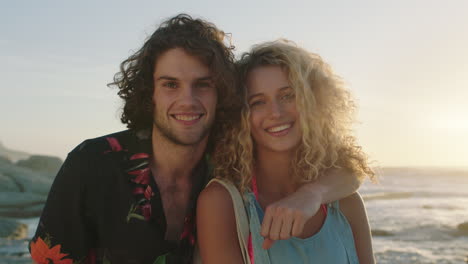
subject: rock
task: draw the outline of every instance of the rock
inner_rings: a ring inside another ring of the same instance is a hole
[[[29,242],[29,238],[16,240],[3,238],[0,237],[0,264],[15,264],[26,263],[31,264],[32,262],[29,252],[28,247]]]
[[[35,157],[27,160],[32,162],[22,164],[35,168],[39,168],[43,172],[35,172],[28,168],[18,166],[5,159],[0,159],[0,217],[21,218],[37,217],[41,215],[49,191],[53,181],[53,176],[49,175],[52,168],[56,170],[61,162],[59,159],[52,161],[56,158],[44,159]],[[37,167],[36,164],[47,164],[42,167]],[[48,170],[49,172],[44,172]]]
[[[6,157],[9,160],[13,162],[15,162],[21,159],[26,159],[31,155],[27,153],[19,151],[11,150],[7,148],[0,142],[0,156]]]
[[[35,194],[33,193],[10,192],[0,192],[0,208],[18,208],[31,206],[45,203],[47,198],[46,195]]]
[[[42,172],[53,177],[55,177],[63,162],[60,158],[56,157],[39,155],[32,155],[27,159],[23,160],[19,160],[16,164],[18,166],[30,169],[33,171],[38,172]]]
[[[25,208],[0,208],[0,217],[17,218],[30,218],[39,217],[41,216],[44,205],[45,204],[41,204],[39,205],[33,206]]]
[[[1,173],[0,174],[0,192],[19,192],[20,190],[20,186],[18,186],[12,178]]]
[[[392,233],[388,231],[376,229],[371,230],[372,236],[393,236],[393,233]]]
[[[45,195],[40,195],[31,193],[11,192],[0,192],[0,217],[21,218],[39,217],[41,214],[47,198]]]
[[[0,165],[5,164],[12,164],[11,160],[7,157],[6,156],[2,156],[0,153]]]
[[[464,231],[468,231],[468,221],[463,223],[462,223],[458,225],[457,229],[460,230]]]
[[[6,256],[0,256],[0,263],[5,264],[31,264],[32,262],[31,258],[29,257],[24,257]]]
[[[53,180],[51,177],[39,172],[34,172],[29,169],[17,166],[13,164],[5,164],[0,167],[0,173],[5,176],[11,179],[18,188],[20,192],[33,193],[47,195],[50,189]]]
[[[27,225],[23,224],[11,219],[4,218],[0,218],[0,237],[10,239],[23,239],[27,238],[28,229]]]
[[[457,226],[457,230],[458,230],[457,234],[460,235],[468,236],[468,221],[463,223],[462,223]]]

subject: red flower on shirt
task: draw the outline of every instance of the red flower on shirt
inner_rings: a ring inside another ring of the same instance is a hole
[[[150,170],[149,168],[145,168],[139,170],[128,172],[128,174],[136,176],[132,181],[139,184],[145,185],[149,184],[150,180],[149,176],[150,174]]]
[[[39,237],[35,242],[31,242],[31,256],[34,261],[39,264],[47,264],[51,263],[58,264],[72,264],[74,260],[70,259],[64,259],[68,254],[61,253],[61,245],[59,244],[51,248],[46,242]]]
[[[116,138],[112,137],[106,137],[106,139],[108,142],[111,148],[111,151],[114,152],[119,152],[123,150],[123,149],[119,142]]]
[[[146,153],[141,152],[134,154],[129,154],[129,159],[132,168],[127,170],[127,174],[129,175],[129,180],[134,183],[132,193],[135,197],[136,202],[131,205],[129,212],[127,216],[127,222],[134,218],[147,221],[151,218],[151,199],[154,194],[150,185],[151,175],[151,171],[148,164],[148,158],[151,156]],[[139,162],[136,165],[134,161]]]
[[[142,211],[144,217],[147,222],[150,219],[151,215],[151,204],[149,203],[147,203],[141,206],[140,207]]]
[[[147,200],[150,200],[153,195],[152,189],[151,186],[148,185],[145,191],[144,190],[144,195]]]
[[[146,153],[139,153],[132,155],[130,158],[130,160],[140,159],[149,158],[149,155]]]

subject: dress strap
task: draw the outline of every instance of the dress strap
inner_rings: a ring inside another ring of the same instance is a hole
[[[324,213],[326,217],[327,216],[328,210],[327,206],[324,204],[323,205],[322,203],[321,208]]]
[[[248,251],[250,260],[252,264],[254,264],[254,254],[252,242],[252,235],[250,232],[248,240]],[[254,194],[257,201],[258,201],[258,190],[257,186],[256,177],[252,177],[251,184],[252,182],[252,190]]]
[[[250,231],[249,226],[249,221],[246,213],[246,209],[241,195],[235,185],[230,182],[230,181],[222,179],[214,178],[207,185],[207,186],[214,182],[216,182],[224,187],[229,193],[231,197],[233,204],[234,212],[236,220],[236,224],[238,239],[239,244],[244,262],[245,264],[250,264],[249,252],[248,247],[248,243]]]
[[[258,202],[258,190],[256,178],[257,177],[253,176],[251,181],[252,185],[252,190],[255,196],[255,197],[257,200]]]
[[[339,210],[339,200],[337,200],[331,203],[331,205],[332,207],[338,210]]]

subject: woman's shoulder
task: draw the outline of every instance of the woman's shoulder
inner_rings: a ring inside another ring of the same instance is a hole
[[[204,263],[242,263],[242,257],[241,250],[239,245],[235,213],[230,193],[222,184],[216,182],[212,182],[200,193],[197,204],[197,233],[200,252]]]
[[[224,212],[233,212],[232,200],[229,192],[224,186],[217,182],[213,182],[203,189],[198,198],[197,205],[197,211],[207,212],[205,211],[213,212],[217,212],[217,214],[221,214]]]
[[[363,205],[363,201],[362,197],[359,192],[356,192],[344,198],[339,200],[339,203],[340,209],[351,208],[357,206]]]
[[[357,254],[360,263],[376,263],[373,256],[371,232],[364,203],[362,198],[360,194],[357,192],[339,201],[341,211],[346,218],[351,228]]]
[[[351,224],[353,224],[353,222],[360,221],[367,219],[365,207],[362,197],[358,192],[356,192],[351,195],[340,200],[339,201],[339,208],[340,210],[350,223]]]

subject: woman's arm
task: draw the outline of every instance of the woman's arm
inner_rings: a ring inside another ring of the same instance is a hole
[[[362,199],[359,193],[355,193],[350,196],[344,199],[340,200],[340,209],[347,219],[352,229],[356,249],[360,264],[374,264],[375,262],[372,246],[372,241],[370,229],[367,216],[365,207]]]
[[[236,264],[243,263],[242,255],[238,240],[235,216],[232,201],[229,192],[222,186],[216,183],[212,183],[202,191],[198,199],[197,206],[197,232],[200,255],[204,264],[219,263],[231,263]]]

